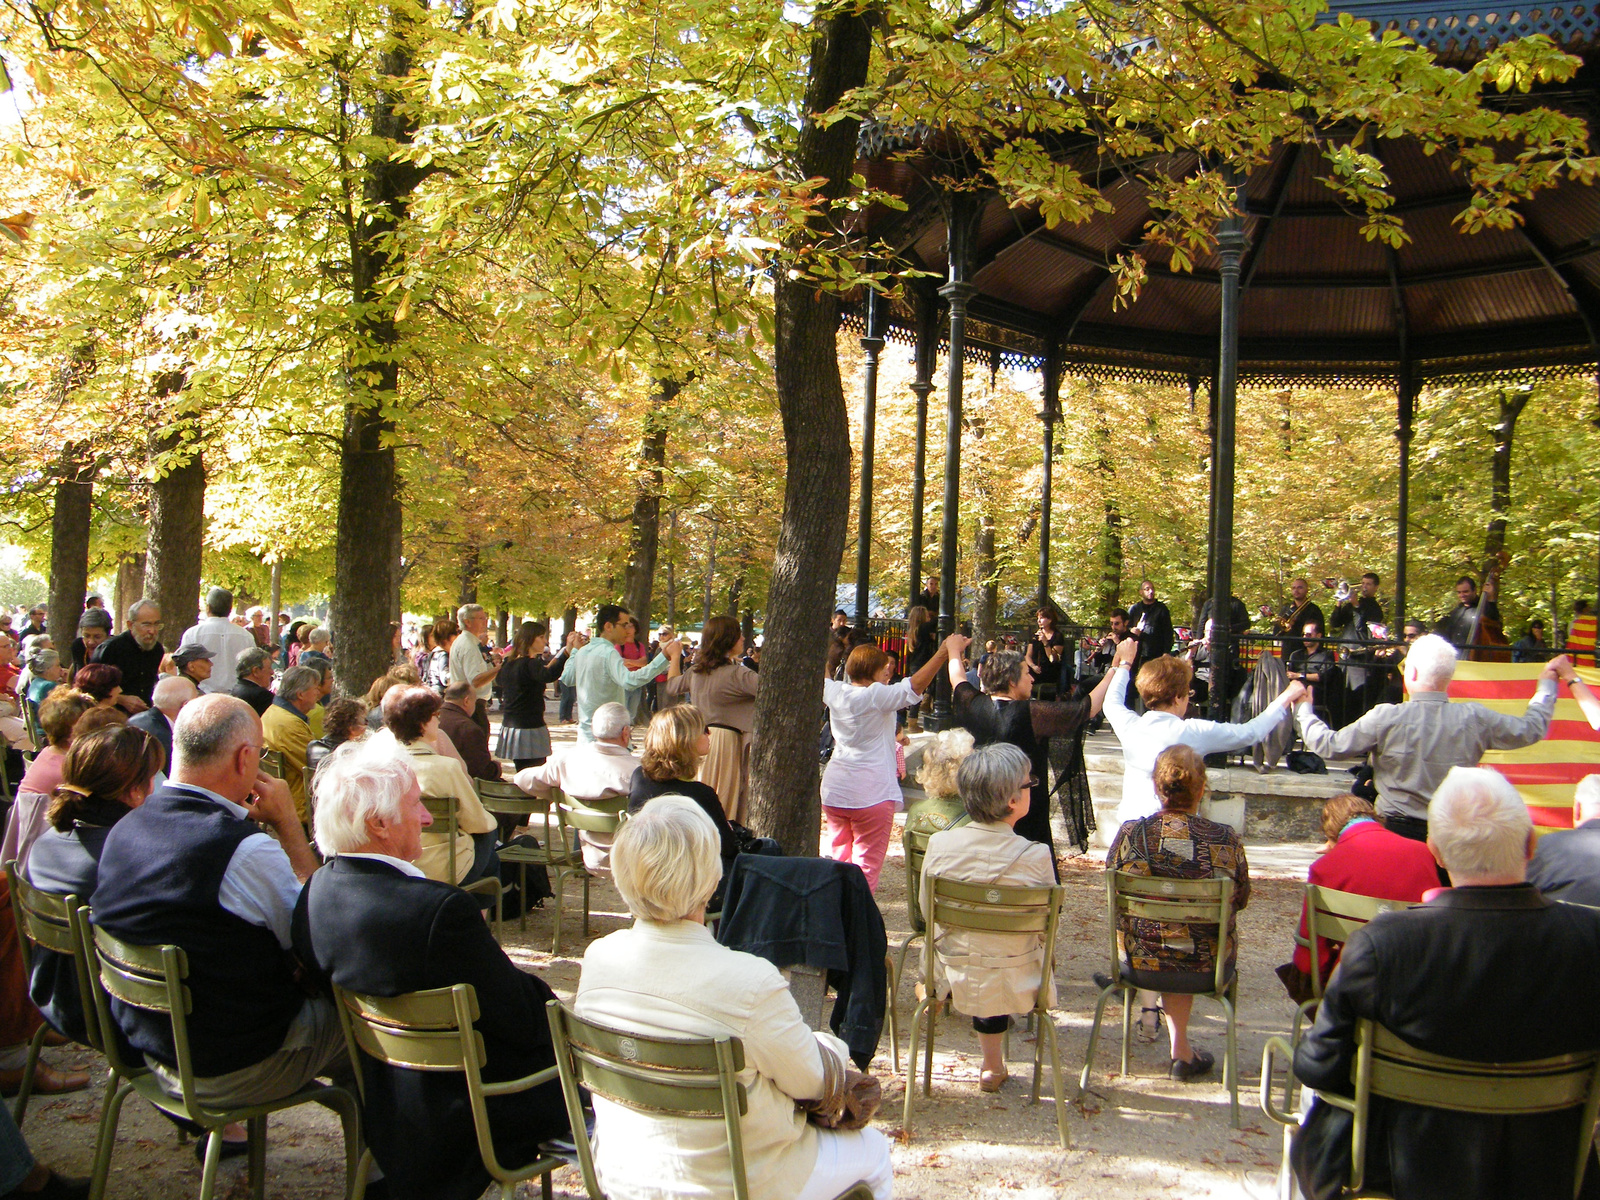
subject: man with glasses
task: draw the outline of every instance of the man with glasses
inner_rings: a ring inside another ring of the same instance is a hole
[[[160,676],[160,667],[166,651],[160,641],[162,615],[160,607],[153,600],[141,599],[130,606],[127,613],[127,627],[124,632],[101,643],[91,655],[91,661],[118,667],[122,673],[123,699],[131,698],[140,701],[134,712],[150,706],[154,687]]]

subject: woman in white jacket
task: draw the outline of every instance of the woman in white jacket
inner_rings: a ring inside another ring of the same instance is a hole
[[[737,1037],[742,1041],[746,1066],[738,1075],[748,1097],[741,1127],[749,1194],[767,1200],[829,1200],[860,1181],[868,1184],[876,1200],[893,1196],[889,1143],[876,1129],[821,1130],[809,1124],[803,1107],[828,1106],[844,1084],[848,1054],[840,1039],[808,1028],[780,971],[766,960],[719,945],[704,924],[705,908],[721,876],[718,833],[709,817],[688,798],[668,795],[654,799],[621,827],[611,851],[612,878],[636,920],[632,927],[592,942],[585,955],[574,1007],[579,1018],[650,1036]],[[722,1122],[651,1115],[595,1097],[596,1168],[604,1191],[636,1200],[732,1199],[732,1175]]]

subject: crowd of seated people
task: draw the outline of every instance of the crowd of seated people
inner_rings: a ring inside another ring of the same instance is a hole
[[[128,721],[115,667],[96,662],[45,695],[40,715],[49,744],[34,760],[10,816],[4,852],[37,888],[91,902],[96,925],[135,944],[178,944],[189,960],[197,1092],[214,1106],[280,1098],[315,1077],[346,1077],[352,1066],[333,1011],[331,985],[385,996],[470,982],[477,994],[488,1082],[520,1078],[555,1062],[543,1009],[552,989],[505,956],[475,898],[450,885],[497,873],[497,827],[472,785],[500,768],[478,723],[470,680],[440,698],[405,663],[374,683],[383,732],[369,735],[366,703],[332,699],[325,638],[286,673],[261,718],[251,688],[202,695],[180,674],[159,676],[148,709]],[[1501,777],[1431,755],[1424,771],[1408,760],[1409,721],[1450,732],[1449,755],[1475,761],[1479,741],[1526,740],[1542,732],[1571,664],[1552,659],[1526,717],[1487,718],[1471,705],[1439,705],[1454,657],[1421,638],[1406,671],[1419,714],[1378,712],[1345,737],[1372,740],[1380,804],[1340,794],[1323,804],[1324,853],[1310,867],[1310,883],[1420,907],[1378,918],[1347,944],[1315,947],[1327,995],[1296,1059],[1300,1080],[1330,1093],[1349,1089],[1354,1021],[1371,1015],[1438,1053],[1506,1061],[1595,1047],[1572,1013],[1594,993],[1600,900],[1600,774],[1578,786],[1574,829],[1533,840],[1525,806]],[[715,943],[703,915],[738,853],[777,852],[728,819],[722,796],[704,780],[707,719],[692,703],[657,711],[635,758],[626,706],[608,702],[592,711],[592,736],[516,774],[523,790],[628,808],[616,839],[585,838],[585,860],[610,873],[634,923],[588,945],[573,1005],[580,1017],[654,1036],[737,1035],[745,1045],[744,1152],[753,1195],[818,1200],[863,1181],[877,1198],[892,1194],[888,1141],[877,1131],[825,1128],[859,1078],[838,1039],[809,1029],[776,967]],[[1159,658],[1138,673],[1148,713],[1118,718],[1141,766],[1141,811],[1115,832],[1107,868],[1156,879],[1232,878],[1235,912],[1250,901],[1250,875],[1239,833],[1200,814],[1207,778],[1194,742],[1222,728],[1185,720],[1175,692],[1188,682],[1187,664]],[[1051,885],[1058,873],[1048,846],[1018,828],[1036,802],[1037,766],[1019,746],[947,733],[924,760],[922,780],[937,808],[923,866],[923,910],[931,877],[997,885]],[[1524,1119],[1442,1117],[1390,1105],[1375,1128],[1370,1177],[1406,1199],[1570,1194],[1571,1168],[1545,1149],[1567,1137],[1571,1114]],[[362,1058],[365,1134],[383,1178],[367,1194],[470,1199],[488,1185],[464,1081],[449,1073],[419,1075]],[[1006,1081],[1003,1033],[1055,981],[1038,936],[933,929],[936,992],[973,1023],[982,1057],[978,1087],[996,1092]],[[595,1149],[602,1182],[614,1194],[721,1194],[730,1186],[722,1125],[647,1114],[595,1100]],[[1181,1081],[1206,1077],[1214,1060],[1188,1037],[1191,998],[1238,969],[1238,929],[1128,919],[1118,930],[1127,981],[1159,996],[1170,1042],[1166,1074]],[[490,1136],[502,1161],[525,1161],[571,1130],[557,1083],[489,1100]],[[1296,1138],[1294,1162],[1307,1195],[1324,1196],[1349,1157],[1349,1120],[1326,1103],[1313,1106]],[[75,973],[44,953],[22,991],[65,1038],[84,1036]],[[120,1033],[171,1094],[178,1088],[170,1030],[150,1014],[115,1004]],[[455,800],[460,834],[452,847],[429,816],[423,797]],[[0,1018],[0,1084],[30,1031]],[[35,1091],[64,1091],[88,1078],[42,1065]],[[263,774],[259,756],[276,741],[297,781]],[[239,654],[239,680],[271,670],[254,647]],[[10,980],[5,940],[10,913],[0,911],[0,987]],[[224,1153],[244,1153],[243,1129],[228,1130]],[[1311,950],[1299,948],[1292,974],[1308,974]],[[1272,718],[1302,698],[1292,686]]]

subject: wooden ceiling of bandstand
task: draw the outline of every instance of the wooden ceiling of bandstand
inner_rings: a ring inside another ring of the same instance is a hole
[[[1408,240],[1395,252],[1361,234],[1366,214],[1350,210],[1318,177],[1328,170],[1316,149],[1282,145],[1246,179],[1239,375],[1244,381],[1393,381],[1405,332],[1415,379],[1470,379],[1502,375],[1588,373],[1597,357],[1585,310],[1600,322],[1600,188],[1566,182],[1521,204],[1519,228],[1465,233],[1454,220],[1471,198],[1464,176],[1445,154],[1426,155],[1418,143],[1405,138],[1366,143],[1384,162]],[[979,220],[969,326],[970,358],[1038,367],[1054,345],[1069,370],[1148,379],[1210,378],[1217,355],[1220,287],[1216,255],[1201,255],[1188,273],[1171,269],[1167,250],[1142,240],[1152,214],[1137,174],[1101,161],[1092,142],[1060,151],[1100,186],[1111,207],[1086,223],[1046,229],[1037,212],[990,197]],[[1399,28],[1449,62],[1468,61],[1501,38],[1542,31],[1587,60],[1575,80],[1534,94],[1535,100],[1589,117],[1600,110],[1600,14],[1584,5],[1513,11],[1418,3],[1341,5],[1378,25]],[[903,140],[868,131],[859,168],[870,184],[902,197],[908,209],[869,210],[867,223],[906,263],[943,277],[948,267],[946,217],[931,179],[945,169]],[[1118,308],[1111,263],[1127,250],[1144,256],[1149,274],[1136,300]],[[905,341],[915,325],[908,303],[891,305],[889,337]],[[1148,165],[1164,174],[1198,169],[1193,154]]]

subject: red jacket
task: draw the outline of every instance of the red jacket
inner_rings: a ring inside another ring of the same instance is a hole
[[[1312,864],[1307,880],[1312,884],[1376,898],[1416,903],[1422,900],[1425,891],[1440,887],[1437,865],[1426,844],[1397,835],[1371,819],[1348,825],[1338,838],[1337,844]],[[1323,943],[1321,958],[1324,985],[1338,958],[1339,944]],[[1311,964],[1307,948],[1296,945],[1293,963],[1309,975]],[[1307,936],[1307,921],[1303,910],[1298,933],[1303,938]]]

